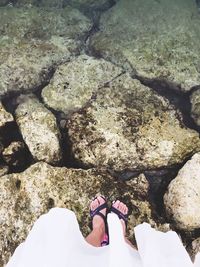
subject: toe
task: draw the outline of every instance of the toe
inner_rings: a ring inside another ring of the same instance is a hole
[[[121,202],[120,201],[119,207],[118,207],[121,213],[122,212],[123,214],[124,207],[125,205]]]
[[[98,199],[95,199],[94,205],[94,209],[95,209],[99,206],[99,202]]]
[[[90,209],[93,210],[94,210],[94,204],[95,206],[94,202],[95,204],[95,199],[92,199],[92,200],[90,204]]]
[[[98,196],[97,199],[100,205],[104,204],[105,202],[104,198],[100,196]]]
[[[120,202],[119,200],[118,200],[114,202],[113,207],[117,208],[118,209]]]
[[[99,203],[97,199],[95,199],[91,202],[91,206],[90,207],[92,211],[96,209],[98,207],[98,203]]]
[[[126,205],[125,214],[128,214],[128,207]]]
[[[126,206],[124,204],[122,211],[123,214],[126,214]]]

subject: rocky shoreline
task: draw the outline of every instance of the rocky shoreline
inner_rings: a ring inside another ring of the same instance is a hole
[[[200,176],[200,127],[200,63],[199,59],[200,43],[200,16],[194,1],[188,0],[165,1],[141,0],[96,1],[92,0],[18,0],[14,1],[0,0],[0,163],[0,266],[4,266],[18,244],[23,241],[34,222],[40,215],[55,206],[70,208],[76,213],[84,234],[89,232],[88,203],[97,192],[107,196],[110,201],[119,198],[127,203],[130,210],[129,229],[129,238],[134,242],[133,226],[145,221],[161,231],[175,230],[179,233],[192,259],[199,250],[200,226]]]

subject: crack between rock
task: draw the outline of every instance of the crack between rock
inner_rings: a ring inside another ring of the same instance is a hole
[[[91,56],[92,56],[97,59],[99,57],[92,55],[90,47],[90,40],[94,34],[101,30],[99,28],[101,16],[110,9],[116,4],[116,1],[114,0],[109,0],[107,5],[106,3],[105,6],[106,7],[100,7],[102,8],[95,10],[97,11],[91,12],[88,11],[84,14],[90,18],[93,24],[92,28],[91,29],[88,33],[86,37],[85,38],[83,47],[83,51],[84,51],[86,55]]]

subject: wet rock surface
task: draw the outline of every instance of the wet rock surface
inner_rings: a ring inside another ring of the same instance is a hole
[[[9,167],[7,165],[1,164],[0,165],[0,177],[7,174],[9,170]]]
[[[168,102],[168,101],[126,74],[124,74],[111,82],[106,86],[97,92],[94,98],[87,107],[72,115],[67,125],[68,129],[68,134],[72,144],[72,150],[76,159],[86,166],[92,166],[108,168],[118,171],[126,169],[149,169],[173,165],[181,162],[192,153],[200,150],[200,141],[198,133],[183,126],[178,118],[179,115]]]
[[[60,10],[48,10],[36,8],[0,8],[0,31],[1,35],[0,42],[0,95],[4,95],[14,91],[29,91],[47,83],[52,72],[57,65],[62,62],[68,60],[72,56],[78,53],[81,45],[81,41],[84,36],[91,29],[91,21],[82,14],[79,11],[68,6],[64,9]]]
[[[44,161],[49,163],[56,164],[60,162],[62,157],[61,153],[60,140],[60,134],[59,130],[57,126],[56,119],[52,113],[42,105],[37,98],[33,95],[23,96],[23,95],[18,98],[19,104],[15,112],[16,120],[24,140],[28,147],[33,157],[37,161]]]
[[[97,59],[83,55],[73,60],[58,67],[53,77],[48,85],[42,91],[42,97],[46,105],[52,108],[57,111],[61,111],[67,114],[80,109],[84,107],[99,89],[105,84],[121,74],[122,70],[111,63],[106,61],[102,59]]]
[[[200,126],[200,91],[199,89],[195,91],[191,94],[190,98],[191,106],[191,116],[197,125]]]
[[[3,6],[7,5],[9,2],[9,0],[0,0],[0,7]]]
[[[80,9],[84,9],[88,8],[93,9],[97,9],[102,8],[106,6],[109,6],[112,1],[108,0],[69,0],[68,2],[73,6],[78,8]]]
[[[200,178],[199,174],[200,168],[200,154],[197,153],[188,161],[186,163],[183,167],[179,172],[176,178],[170,183],[167,191],[164,196],[164,201],[167,213],[169,220],[173,222],[177,228],[189,231],[200,228]]]
[[[3,160],[10,166],[15,168],[18,167],[24,166],[27,160],[27,155],[25,145],[24,143],[19,141],[14,141],[16,142],[13,142],[7,147],[3,150],[2,155]]]
[[[194,262],[195,258],[195,257],[198,252],[200,252],[200,237],[194,240],[193,241],[191,244],[190,249],[189,247],[191,257]]]
[[[176,90],[189,91],[191,87],[195,86],[200,84],[199,52],[200,48],[199,36],[200,30],[199,28],[200,18],[194,1],[188,0],[165,1],[165,0],[158,1],[140,0],[135,1],[129,0],[120,0],[110,9],[102,15],[100,22],[100,29],[91,40],[91,48],[94,54],[99,55],[114,62],[127,69],[135,75],[148,79],[155,79],[161,84],[168,84],[172,88]]]
[[[129,226],[131,230],[134,225],[146,220],[156,227],[164,227],[165,229],[169,226],[156,224],[151,215],[151,208],[148,202],[145,198],[144,192],[148,190],[148,186],[144,176],[138,177],[139,184],[133,181],[125,183],[115,180],[107,174],[100,174],[95,170],[81,170],[53,167],[43,162],[39,162],[27,169],[25,172],[12,174],[1,177],[0,182],[1,193],[0,196],[0,216],[1,220],[0,239],[0,249],[2,257],[0,261],[1,266],[7,261],[10,255],[18,244],[24,240],[28,232],[31,228],[34,222],[41,214],[46,212],[51,208],[55,206],[69,208],[75,212],[79,221],[84,234],[88,234],[89,229],[88,225],[90,220],[88,210],[88,206],[92,195],[99,193],[107,196],[110,201],[120,197],[123,200],[131,207],[130,212],[131,216]],[[128,236],[132,238],[132,232],[130,231]]]
[[[112,1],[110,0],[58,0],[18,0],[13,3],[17,6],[34,6],[47,7],[62,8],[66,6],[66,5],[70,5],[81,10],[92,9],[97,10],[95,9],[100,9],[103,7],[108,6],[110,5]],[[7,0],[0,0],[2,1],[2,5],[5,5],[6,1]],[[0,4],[1,6],[1,1]]]
[[[14,121],[14,119],[12,115],[13,114],[11,114],[5,110],[5,109],[1,102],[0,103],[0,128],[1,128],[5,126],[7,126],[5,125]]]

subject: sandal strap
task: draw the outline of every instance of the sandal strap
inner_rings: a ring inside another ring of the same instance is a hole
[[[104,220],[105,222],[106,218],[106,217],[107,216],[102,213],[100,211],[108,207],[106,202],[96,208],[95,210],[90,210],[90,215],[92,218],[96,215],[97,215],[101,216]]]
[[[119,219],[123,219],[127,227],[128,218],[128,214],[124,214],[119,211],[119,210],[112,206],[111,208],[111,212],[115,213],[119,218]]]

